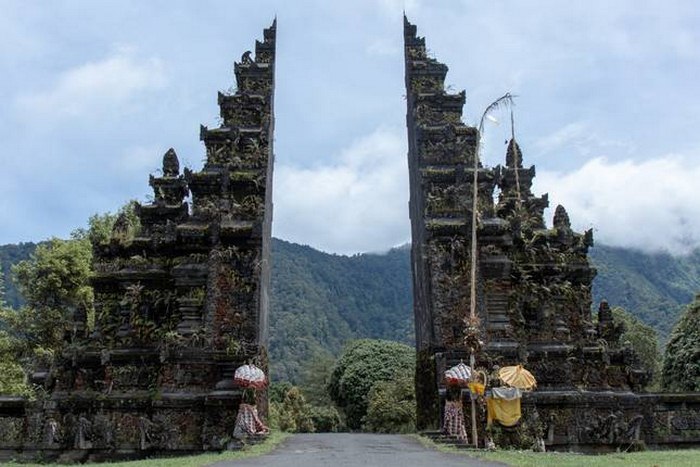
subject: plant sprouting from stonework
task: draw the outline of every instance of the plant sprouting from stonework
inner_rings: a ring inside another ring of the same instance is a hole
[[[140,305],[143,292],[144,288],[140,283],[130,284],[132,285],[127,286],[122,303],[122,305],[128,306],[131,310],[137,309]]]
[[[243,349],[241,341],[231,336],[228,336],[224,338],[225,347],[225,351],[227,355],[232,356],[239,355]]]
[[[202,305],[206,297],[206,289],[203,287],[196,287],[189,290],[186,295],[186,298],[193,300]]]
[[[87,231],[78,229],[77,233],[87,237],[93,245],[99,245],[107,243],[113,238],[120,243],[128,243],[141,231],[141,223],[136,211],[137,202],[133,199],[120,208],[116,214],[110,213],[101,214],[96,214],[90,217],[88,221],[89,227]]]
[[[262,215],[263,206],[262,201],[260,197],[256,195],[248,195],[241,201],[240,206],[240,210],[243,215],[247,217],[256,217]]]

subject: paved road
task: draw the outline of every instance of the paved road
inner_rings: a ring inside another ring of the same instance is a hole
[[[457,454],[448,454],[424,447],[415,440],[408,437],[397,435],[356,434],[341,433],[337,434],[298,434],[287,439],[271,453],[255,458],[238,461],[220,462],[212,465],[219,467],[235,467],[339,467],[354,466],[371,467],[375,466],[386,467],[463,467],[467,466],[502,467],[504,464],[483,461]]]

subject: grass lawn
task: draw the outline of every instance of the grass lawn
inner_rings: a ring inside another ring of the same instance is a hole
[[[86,464],[92,466],[127,467],[194,467],[203,466],[221,461],[234,460],[238,460],[261,455],[269,452],[291,435],[277,431],[273,431],[263,443],[246,447],[238,451],[226,451],[219,453],[215,453],[196,455],[183,457],[159,458],[120,462]],[[26,467],[40,467],[48,464],[27,464],[11,463],[11,465]]]
[[[568,467],[581,466],[594,466],[609,467],[624,466],[647,467],[700,467],[700,449],[652,451],[629,453],[616,453],[597,455],[589,455],[573,453],[559,453],[555,452],[539,453],[528,451],[505,450],[489,451],[466,449],[460,449],[436,443],[423,437],[415,435],[421,444],[441,451],[475,457],[485,460],[501,462],[513,466],[525,467],[546,466]]]
[[[473,452],[472,455],[485,460],[499,461],[514,466],[555,466],[559,467],[580,466],[624,466],[647,467],[661,466],[678,467],[695,467],[700,466],[700,449],[691,450],[650,451],[631,453],[615,453],[599,455],[587,455],[571,453],[539,453],[524,451],[499,451],[488,453]]]

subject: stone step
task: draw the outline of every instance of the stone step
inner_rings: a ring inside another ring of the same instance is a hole
[[[506,295],[491,295],[486,298],[487,303],[488,302],[494,301],[499,301],[508,302],[510,298]]]
[[[487,314],[508,314],[508,312],[507,308],[498,308],[492,307],[494,308],[487,309]]]
[[[508,316],[508,312],[504,310],[490,310],[492,311],[488,311],[487,316],[489,317],[504,316]]]
[[[498,310],[496,311],[491,311],[487,312],[487,318],[495,317],[500,316],[507,316],[509,315],[508,312],[507,312],[503,310]]]
[[[508,331],[512,328],[511,327],[509,323],[502,322],[498,322],[494,323],[489,322],[487,325],[487,330],[490,331]]]
[[[421,435],[426,437],[430,439],[435,443],[451,445],[458,446],[464,446],[468,444],[460,440],[455,436],[450,435],[437,431],[432,432],[422,432]]]
[[[504,316],[498,315],[500,316],[493,317],[489,317],[487,321],[489,324],[494,323],[510,323],[510,319],[506,316],[502,315]]]

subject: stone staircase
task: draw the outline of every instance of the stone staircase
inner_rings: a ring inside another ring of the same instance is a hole
[[[465,449],[474,447],[472,445],[459,440],[455,436],[451,436],[437,430],[432,431],[424,431],[420,432],[420,435],[429,439],[435,443],[438,444],[446,445],[460,449]]]
[[[508,303],[509,299],[506,291],[498,291],[496,292],[487,294],[486,297],[487,321],[486,325],[488,333],[505,333],[509,331],[511,327],[508,315]]]

